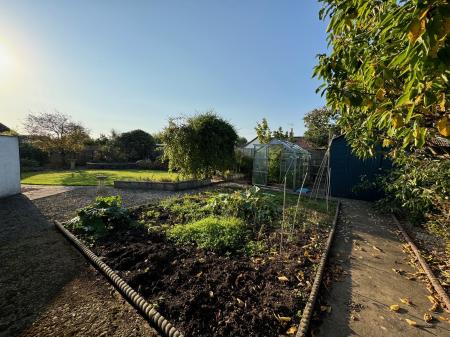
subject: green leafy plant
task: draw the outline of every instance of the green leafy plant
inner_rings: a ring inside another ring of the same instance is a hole
[[[171,227],[167,232],[168,237],[179,244],[194,244],[201,248],[210,249],[221,253],[230,252],[234,252],[243,248],[245,244],[248,233],[243,221],[234,217],[215,217],[211,216],[200,220],[186,224],[181,224]]]
[[[263,225],[270,225],[280,216],[280,207],[272,196],[261,192],[260,189],[255,187],[244,191],[236,191],[233,193],[222,193],[211,196],[207,201],[206,209],[209,209],[212,214],[237,217],[244,220],[248,224]]]
[[[127,209],[122,207],[122,201],[120,196],[111,196],[107,197],[97,197],[93,203],[77,211],[77,217],[66,223],[67,228],[77,234],[86,234],[95,238],[105,234],[109,231],[125,228],[130,224],[131,220],[129,212]]]

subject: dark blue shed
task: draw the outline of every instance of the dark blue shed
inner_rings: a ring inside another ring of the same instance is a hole
[[[333,139],[331,143],[330,153],[331,183],[331,189],[330,194],[335,197],[354,198],[368,200],[375,200],[380,198],[382,194],[378,189],[370,188],[365,190],[355,189],[355,187],[360,186],[362,181],[373,182],[376,176],[385,173],[392,165],[391,161],[380,152],[375,157],[363,160],[358,158],[353,154],[350,146],[347,142],[344,136],[340,136]]]

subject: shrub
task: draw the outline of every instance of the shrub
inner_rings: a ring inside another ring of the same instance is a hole
[[[84,234],[91,235],[94,237],[98,237],[105,234],[109,231],[120,229],[129,225],[131,220],[129,212],[127,209],[122,207],[122,201],[120,196],[111,196],[107,197],[97,197],[93,203],[77,211],[77,216],[65,225],[76,234]]]
[[[411,221],[416,224],[423,223],[433,232],[441,236],[450,244],[450,160],[435,160],[413,155],[407,155],[401,161],[397,158],[396,165],[389,175],[381,179],[381,183],[386,193],[386,197],[381,203],[387,205],[391,208],[397,208],[407,211],[408,216]]]
[[[240,173],[243,173],[246,177],[251,179],[252,175],[253,167],[253,159],[252,157],[245,154],[240,151],[236,151],[235,154],[236,167],[236,171]]]
[[[164,153],[164,158],[168,160],[170,170],[177,170],[183,175],[201,179],[210,177],[217,172],[223,172],[232,167],[234,163],[234,151],[236,142],[238,137],[233,126],[212,112],[208,112],[187,118],[169,119],[169,126],[164,129],[162,139],[165,144]]]
[[[234,252],[243,248],[245,244],[247,236],[247,231],[242,220],[234,217],[226,217],[228,218],[210,216],[200,220],[183,225],[182,224],[174,226],[166,232],[169,238],[180,244],[194,244],[201,248],[210,249],[214,251],[222,253],[227,252]]]

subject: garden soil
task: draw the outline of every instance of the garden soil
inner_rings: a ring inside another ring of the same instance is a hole
[[[188,336],[284,336],[289,328],[298,325],[301,311],[307,299],[315,273],[316,266],[324,246],[318,241],[309,247],[307,251],[301,247],[309,243],[312,237],[327,237],[328,229],[309,235],[285,248],[290,254],[265,254],[258,258],[251,258],[244,256],[223,256],[191,247],[181,247],[167,241],[164,235],[157,233],[149,233],[143,229],[135,229],[113,234],[97,241],[93,249],[110,266],[150,302],[157,306],[157,310]]]

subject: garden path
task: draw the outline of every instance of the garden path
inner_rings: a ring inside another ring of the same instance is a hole
[[[38,208],[24,195],[18,195],[0,200],[0,337],[29,336],[127,336],[157,336],[145,321],[105,280],[101,275],[88,265],[84,258],[55,230],[53,225],[43,216]]]
[[[331,306],[331,312],[327,314],[319,328],[318,336],[334,337],[345,336],[410,336],[450,336],[450,327],[448,323],[435,320],[429,324],[424,321],[423,316],[432,305],[427,298],[428,292],[421,280],[409,280],[393,270],[415,273],[415,269],[408,264],[409,256],[402,251],[402,242],[389,215],[380,214],[373,209],[373,204],[363,201],[343,200],[338,229],[330,256],[330,270],[342,269],[341,279],[333,281],[331,288],[324,294],[326,303]],[[392,304],[400,304],[401,310],[397,312],[389,310]],[[399,298],[410,298],[412,305],[403,304]],[[416,327],[408,325],[406,319],[418,322]],[[440,315],[446,317],[450,314],[441,313],[433,316],[437,318]]]

